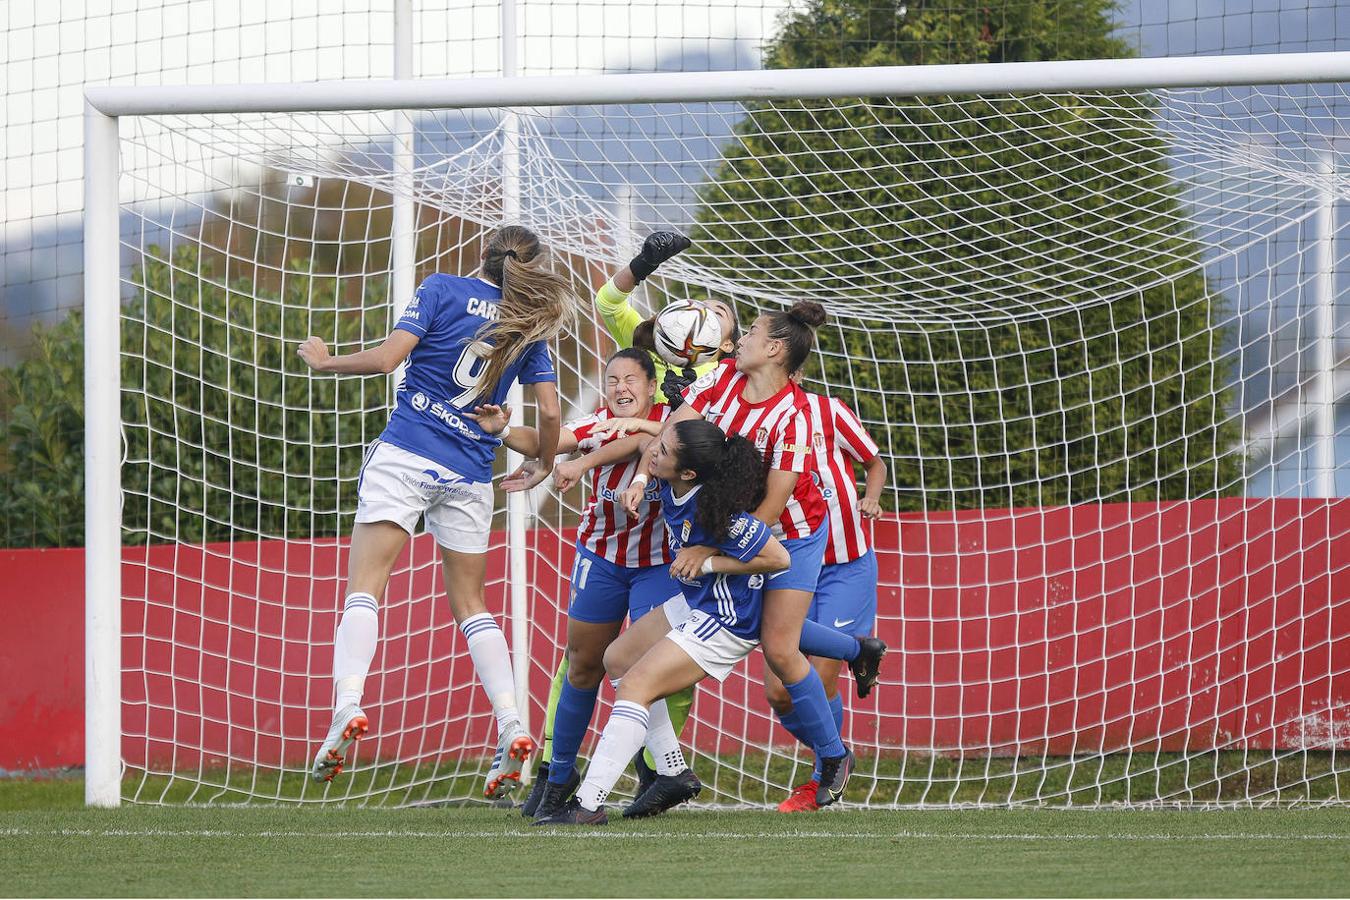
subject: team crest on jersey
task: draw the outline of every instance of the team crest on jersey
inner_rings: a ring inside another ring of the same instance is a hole
[[[767,447],[769,439],[769,432],[767,428],[761,427],[756,430],[754,441],[755,449],[763,450]]]
[[[825,438],[823,433],[817,432],[812,435],[812,444],[817,452],[823,452],[825,448]]]
[[[682,524],[681,541],[687,543],[691,533],[691,522],[687,520]]]
[[[431,401],[423,392],[416,392],[411,399],[412,406],[419,411],[425,411],[428,407]]]

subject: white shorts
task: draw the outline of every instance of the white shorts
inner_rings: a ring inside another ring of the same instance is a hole
[[[689,610],[686,604],[687,615],[677,623],[672,620],[672,630],[666,635],[683,650],[710,676],[720,682],[724,681],[738,662],[745,658],[759,645],[759,641],[742,638],[731,633],[717,620],[701,610]],[[668,601],[665,608],[669,618],[672,601]]]
[[[433,535],[438,545],[450,550],[467,553],[487,552],[494,504],[492,483],[472,482],[434,462],[377,439],[369,448],[362,466],[358,486],[357,523],[393,522],[413,535],[419,517],[424,517],[426,530]]]

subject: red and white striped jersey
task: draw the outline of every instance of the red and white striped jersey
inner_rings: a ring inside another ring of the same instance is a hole
[[[637,473],[639,461],[635,458],[590,470],[591,498],[578,527],[578,543],[588,550],[617,565],[634,568],[652,566],[670,562],[672,558],[667,547],[659,499],[659,482],[649,482],[635,518],[629,517],[620,500],[620,496]],[[592,415],[564,424],[575,435],[582,453],[591,452],[614,438],[592,437],[591,432],[598,423],[613,417],[608,408],[602,405]],[[669,406],[655,403],[648,415],[649,420],[662,422],[669,416]]]
[[[690,385],[684,392],[685,400],[707,420],[717,425],[728,435],[739,434],[751,439],[757,449],[764,453],[766,473],[774,470],[798,473],[797,484],[774,531],[780,538],[793,539],[808,537],[826,518],[825,502],[814,479],[815,462],[811,447],[812,424],[805,392],[791,381],[773,397],[757,403],[746,402],[740,397],[748,381],[735,367],[734,360],[728,359]]]
[[[864,555],[870,546],[859,509],[859,502],[853,463],[865,464],[877,456],[879,449],[854,412],[842,400],[806,392],[815,431],[812,440],[820,489],[828,510],[830,534],[823,561],[826,565],[853,561]]]

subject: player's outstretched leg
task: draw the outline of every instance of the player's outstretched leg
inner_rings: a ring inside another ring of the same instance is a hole
[[[535,743],[523,729],[517,719],[502,727],[492,765],[488,773],[484,792],[484,796],[491,799],[499,798],[507,795],[519,785],[521,772],[526,761],[536,748]]]
[[[655,701],[649,708],[649,725],[645,745],[652,753],[656,767],[654,777],[623,812],[624,818],[642,818],[661,814],[678,805],[694,798],[701,792],[702,784],[685,762],[666,701]]]
[[[333,717],[327,735],[318,750],[311,771],[312,780],[327,783],[343,771],[349,747],[369,731],[369,722],[360,706],[366,678],[378,644],[378,604],[375,593],[357,590],[347,594],[334,641],[334,671],[335,701]],[[400,551],[407,537],[397,526],[382,522],[373,524],[358,524],[354,533],[352,559],[353,579],[372,584],[385,581],[394,554]]]
[[[369,731],[368,720],[361,708],[353,704],[347,704],[336,711],[326,737],[316,755],[311,771],[311,778],[317,782],[328,782],[343,771],[348,749]]]
[[[887,645],[876,637],[859,637],[859,650],[855,658],[847,662],[854,679],[858,698],[866,698],[879,679],[880,665],[887,651]]]
[[[568,656],[564,654],[554,675],[546,708],[543,736],[543,747],[530,791],[521,808],[522,815],[527,818],[533,818],[536,814],[547,784],[551,765],[552,735],[563,683],[567,676],[569,665]]]
[[[819,784],[816,794],[817,805],[821,807],[829,805],[837,801],[842,797],[846,784],[854,769],[855,761],[852,751],[846,748],[843,756],[825,757],[819,759],[820,771]]]

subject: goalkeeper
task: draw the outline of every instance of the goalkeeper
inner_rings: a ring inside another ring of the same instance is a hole
[[[643,319],[630,302],[630,295],[656,268],[689,247],[691,243],[687,237],[673,232],[655,232],[647,237],[639,254],[600,288],[595,297],[595,304],[608,331],[620,348],[633,346],[650,351],[656,364],[660,387],[655,400],[672,404],[672,411],[679,407],[681,391],[695,378],[710,370],[721,360],[734,356],[741,333],[734,311],[728,303],[717,299],[706,300],[721,325],[721,346],[716,357],[683,372],[678,371],[655,353],[654,318]]]
[[[708,302],[722,326],[722,342],[716,358],[683,373],[670,366],[656,354],[653,338],[654,319],[643,319],[630,302],[631,293],[661,265],[688,248],[692,241],[676,232],[655,232],[647,237],[639,254],[600,288],[595,298],[595,304],[610,334],[621,350],[634,346],[648,351],[655,365],[659,385],[654,398],[656,403],[672,402],[672,411],[681,401],[681,392],[695,377],[713,369],[720,360],[734,356],[740,330],[734,311],[728,303],[717,299]],[[569,665],[565,654],[552,681],[546,714],[541,765],[550,764],[552,757],[552,738],[557,711]],[[680,734],[690,714],[693,692],[692,687],[666,699],[669,717],[676,735]],[[645,751],[635,757],[640,795],[655,782],[657,772],[649,753]],[[539,779],[526,802],[525,813],[532,816],[543,796],[543,779]],[[569,481],[581,478],[582,471],[571,471]]]

